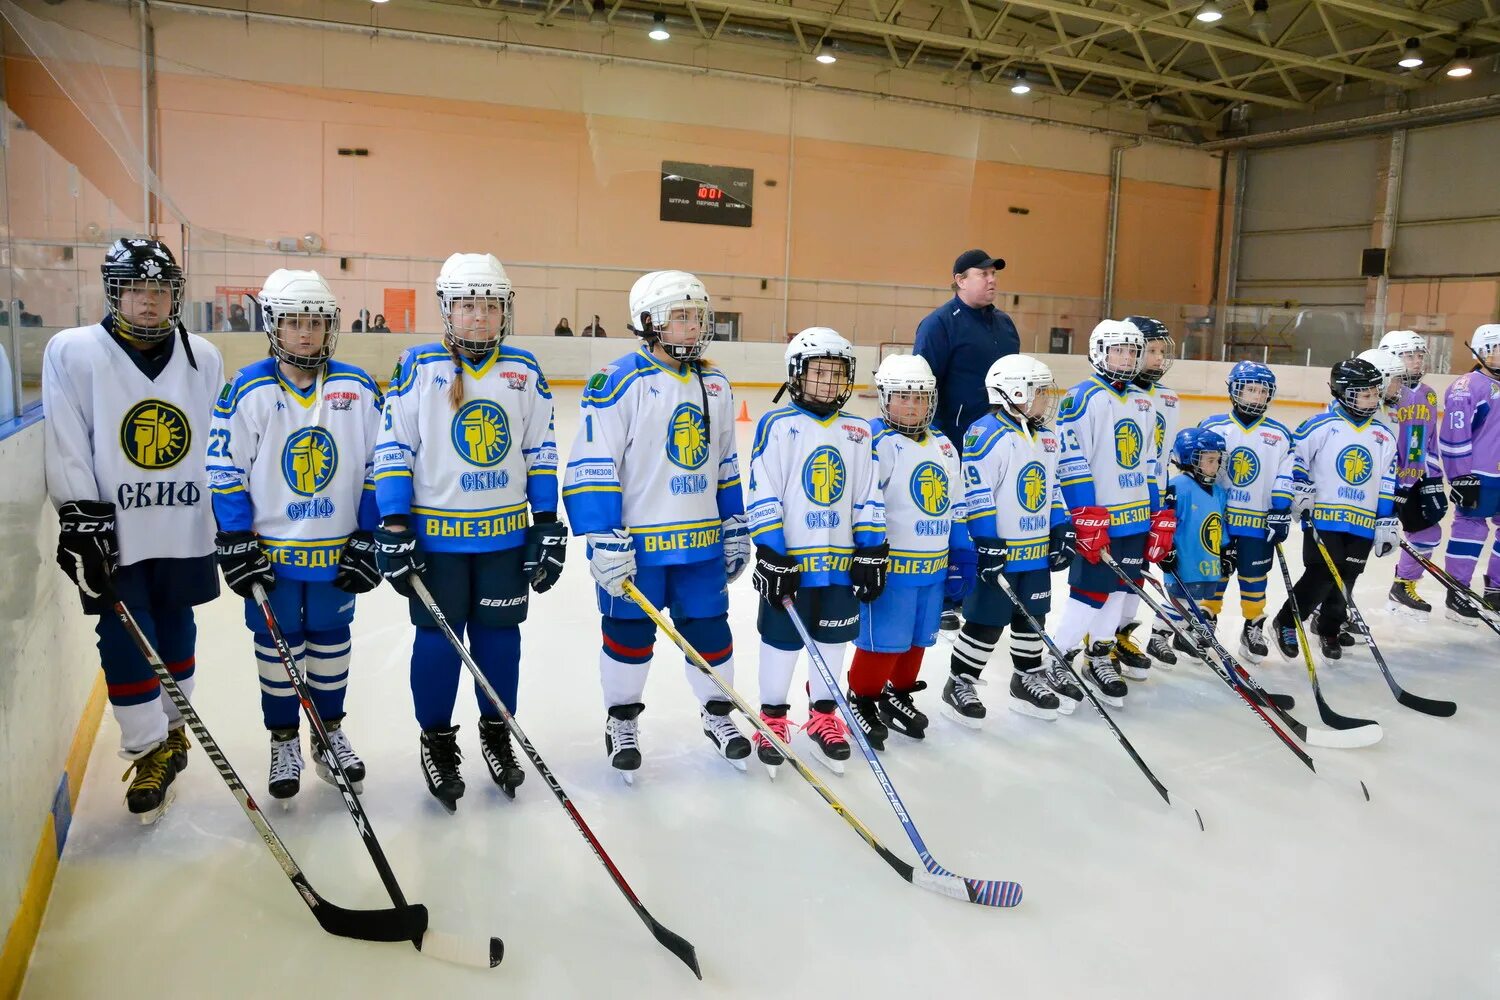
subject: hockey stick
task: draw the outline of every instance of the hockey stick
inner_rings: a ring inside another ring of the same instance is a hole
[[[393,903],[397,908],[406,906],[406,900],[366,814],[341,763],[332,751],[328,732],[313,703],[311,692],[282,631],[263,587],[258,582],[252,584],[252,591],[304,714],[317,739],[325,750],[325,759],[334,777],[334,781],[362,840]],[[460,964],[483,968],[497,966],[503,958],[504,947],[500,937],[490,937],[487,941],[427,930],[412,943],[423,954]]]
[[[1254,679],[1218,639],[1199,604],[1190,595],[1175,571],[1169,571],[1187,599],[1186,607],[1191,613],[1185,613],[1182,603],[1155,577],[1147,577],[1187,620],[1196,620],[1195,632],[1201,642],[1206,638],[1226,667],[1233,671],[1235,681],[1248,687],[1252,693],[1258,694],[1284,724],[1303,742],[1313,746],[1348,749],[1372,745],[1382,739],[1383,733],[1377,723],[1346,730],[1323,729],[1306,726],[1300,722]]]
[[[1478,595],[1429,558],[1425,556],[1403,537],[1400,542],[1401,546],[1424,569],[1452,593],[1469,604],[1477,613],[1480,619],[1500,635],[1500,615],[1486,605]]]
[[[668,929],[653,917],[637,897],[552,772],[525,734],[461,640],[457,636],[420,575],[414,573],[411,578],[412,587],[418,598],[455,650],[477,684],[499,713],[503,722],[547,785],[636,913],[659,943],[677,957],[692,970],[699,980],[703,978],[693,945],[684,938]]]
[[[123,602],[114,598],[113,610],[144,659],[148,662],[165,692],[232,793],[274,858],[323,929],[333,935],[360,940],[390,942],[418,942],[424,937],[427,925],[427,911],[420,903],[379,910],[349,910],[331,904],[315,891],[220,749],[195,710]]]
[[[1112,732],[1122,747],[1165,801],[1171,806],[1170,792],[1150,769],[1089,687],[1073,669],[1070,662],[1043,628],[1037,619],[1024,604],[1002,573],[995,577],[995,582],[1006,595],[1014,608],[1020,610],[1032,628],[1044,643],[1059,669],[1068,673]],[[1194,812],[1201,830],[1204,829],[1201,813],[1194,807]]]
[[[1311,517],[1304,515],[1304,529],[1310,532],[1335,584],[1343,594],[1350,618],[1363,634],[1365,641],[1397,701],[1405,707],[1436,717],[1450,717],[1456,713],[1456,702],[1428,699],[1405,691],[1395,679],[1377,645],[1367,622],[1353,601],[1352,588],[1346,587],[1335,563]]]
[[[812,771],[804,761],[764,723],[759,714],[701,655],[650,602],[631,581],[626,581],[625,592],[645,613],[682,651],[692,665],[711,680],[745,717],[782,755],[836,813],[841,816],[872,849],[905,880],[914,885],[950,897],[983,905],[1012,906],[1021,900],[1021,885],[1014,882],[985,882],[963,879],[957,876],[931,874],[916,869],[883,845],[868,828]]]
[[[875,775],[877,780],[928,872],[941,878],[961,878],[971,901],[982,905],[1013,906],[1021,900],[1022,886],[1016,882],[971,879],[955,875],[938,864],[932,856],[888,776],[858,723],[844,693],[796,610],[791,597],[783,597],[781,604],[803,643],[806,653],[825,684],[832,692],[843,714],[850,724],[850,730]]]

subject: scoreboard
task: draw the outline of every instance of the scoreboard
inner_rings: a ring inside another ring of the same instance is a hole
[[[747,227],[752,225],[753,169],[697,164],[675,161],[663,161],[661,168],[660,221]]]

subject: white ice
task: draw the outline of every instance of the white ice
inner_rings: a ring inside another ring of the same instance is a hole
[[[1500,705],[1500,646],[1494,634],[1443,621],[1412,624],[1383,611],[1395,560],[1374,563],[1356,593],[1399,680],[1415,693],[1459,702],[1456,718],[1432,719],[1396,705],[1367,652],[1318,673],[1336,710],[1382,722],[1385,741],[1362,751],[1315,750],[1320,773],[1311,775],[1205,667],[1185,664],[1136,684],[1115,719],[1182,805],[1166,807],[1088,705],[1051,725],[1007,712],[1004,643],[988,671],[989,724],[980,733],[957,727],[936,710],[950,646],[928,652],[921,704],[934,719],[925,743],[895,738],[882,758],[928,844],[944,867],[973,877],[1021,880],[1026,897],[1015,910],[990,910],[923,892],[901,881],[789,767],[772,783],[758,765],[740,774],[710,752],[675,650],[661,637],[641,729],[646,763],[629,789],[605,762],[597,669],[598,621],[581,543],[574,541],[560,587],[535,599],[524,633],[519,720],[647,908],[698,947],[702,984],[648,935],[533,770],[512,803],[489,781],[479,754],[471,686],[462,686],[457,711],[468,793],[449,817],[424,789],[407,678],[411,632],[403,601],[386,587],[359,601],[346,730],[369,766],[363,801],[408,898],[428,905],[433,928],[504,938],[505,962],[486,972],[444,965],[401,945],[338,940],[320,931],[199,748],[177,783],[177,802],[155,828],[142,827],[124,810],[116,727],[106,712],[23,994],[26,998],[311,997],[905,997],[912,996],[1111,997],[1471,998],[1500,996],[1500,856],[1493,762]],[[336,791],[307,770],[302,791],[285,809],[265,794],[267,747],[242,604],[228,594],[199,612],[197,709],[317,889],[345,908],[389,904]],[[916,857],[858,751],[842,779],[820,774],[894,852]],[[755,596],[747,575],[732,588],[739,690],[756,701]],[[1304,669],[1273,655],[1256,673],[1266,687],[1296,695],[1298,719],[1318,723]],[[559,391],[558,438],[565,455],[576,424],[577,389]],[[1232,649],[1242,621],[1231,598],[1220,631]],[[752,417],[769,408],[769,392],[749,392]],[[1269,607],[1279,607],[1285,589],[1273,570]],[[1428,579],[1420,589],[1440,610],[1442,590]],[[741,458],[748,464],[750,424],[740,423]],[[1279,416],[1292,424],[1312,411],[1287,407]],[[1195,420],[1214,404],[1191,403]]]

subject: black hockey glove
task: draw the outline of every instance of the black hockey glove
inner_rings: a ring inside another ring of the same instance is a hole
[[[976,574],[979,582],[994,586],[1004,572],[1008,551],[1006,542],[998,538],[975,536],[973,540],[977,558]]]
[[[1065,521],[1052,527],[1049,540],[1048,567],[1049,573],[1069,569],[1076,555],[1076,535],[1071,521]]]
[[[1178,569],[1178,554],[1176,546],[1172,546],[1158,564],[1164,574],[1174,572]],[[1221,554],[1221,565],[1224,557],[1223,554]],[[1227,571],[1224,571],[1226,576],[1228,575]]]
[[[1470,473],[1454,478],[1450,482],[1450,496],[1453,506],[1472,509],[1478,506],[1480,498],[1480,479],[1478,475]]]
[[[800,583],[800,564],[798,560],[765,546],[757,546],[755,571],[753,577],[753,584],[758,593],[775,608],[780,608],[784,599],[795,599]]]
[[[559,579],[564,565],[568,534],[567,526],[552,515],[552,520],[532,524],[527,530],[522,570],[534,592],[543,593],[552,588]],[[540,512],[535,516],[544,516]]]
[[[856,598],[862,603],[869,603],[878,599],[884,591],[886,584],[889,556],[889,544],[884,542],[877,546],[855,548],[849,572],[851,584]]]
[[[400,594],[409,598],[416,597],[411,578],[426,571],[425,560],[416,536],[410,530],[394,531],[394,527],[406,528],[406,519],[400,516],[386,519],[373,534],[376,552],[377,565],[381,573]]]
[[[368,592],[377,587],[382,578],[377,564],[373,534],[368,531],[354,531],[346,541],[333,583],[335,587],[347,593],[358,595]]]
[[[227,586],[236,594],[245,599],[253,599],[252,585],[259,583],[268,593],[275,588],[275,573],[254,531],[243,530],[230,532],[220,531],[216,534],[216,556]]]
[[[1411,490],[1407,502],[1396,511],[1402,526],[1408,532],[1422,531],[1441,522],[1448,512],[1448,496],[1441,479],[1429,476],[1420,480]]]
[[[1237,543],[1233,540],[1227,540],[1222,543],[1220,556],[1221,566],[1221,577],[1227,579],[1234,576],[1238,567],[1238,556]],[[1175,564],[1176,549],[1174,547],[1173,554]]]
[[[69,576],[85,597],[96,599],[113,599],[113,576],[118,567],[118,548],[115,527],[115,506],[110,502],[81,500],[64,503],[58,508],[59,530],[56,560],[63,572]]]
[[[1292,517],[1291,508],[1274,508],[1266,514],[1266,522],[1267,538],[1273,547],[1282,544],[1287,538],[1290,531]]]

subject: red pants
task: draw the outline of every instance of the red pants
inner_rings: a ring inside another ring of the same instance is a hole
[[[902,653],[879,653],[857,648],[849,671],[849,684],[851,692],[862,697],[878,697],[887,682],[896,690],[909,690],[915,685],[926,647],[914,646]]]

